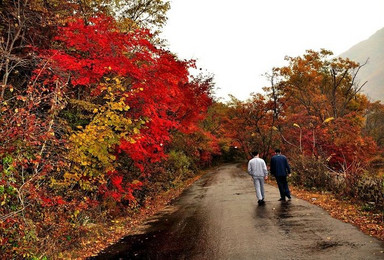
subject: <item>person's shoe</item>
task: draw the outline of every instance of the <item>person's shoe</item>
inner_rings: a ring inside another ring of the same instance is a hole
[[[265,202],[263,198],[260,203],[260,205],[265,205]]]
[[[258,205],[261,205],[262,204],[262,200],[258,200]]]
[[[285,198],[281,198],[277,201],[286,201],[286,199]]]
[[[288,200],[291,200],[291,196],[287,196]]]

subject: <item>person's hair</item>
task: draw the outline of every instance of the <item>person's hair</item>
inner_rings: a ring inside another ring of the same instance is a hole
[[[253,156],[256,156],[260,153],[258,151],[254,151],[251,153]]]
[[[281,153],[281,150],[279,149],[275,149],[276,154],[277,153]]]

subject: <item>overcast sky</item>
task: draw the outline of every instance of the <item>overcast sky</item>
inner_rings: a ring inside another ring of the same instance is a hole
[[[168,41],[169,49],[181,59],[196,59],[198,67],[214,75],[216,86],[216,96],[227,99],[229,93],[242,100],[248,99],[251,92],[262,92],[262,87],[269,84],[262,74],[270,72],[272,68],[285,65],[284,56],[298,56],[304,54],[307,49],[319,50],[323,48],[333,51],[335,55],[340,54],[359,42],[368,38],[377,31],[384,27],[384,0],[235,0],[171,0],[171,9],[168,13],[168,21],[163,31],[162,37]]]

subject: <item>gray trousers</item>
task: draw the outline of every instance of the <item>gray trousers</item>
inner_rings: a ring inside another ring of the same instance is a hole
[[[258,177],[252,176],[256,192],[257,199],[260,200],[264,199],[264,177],[262,176]]]

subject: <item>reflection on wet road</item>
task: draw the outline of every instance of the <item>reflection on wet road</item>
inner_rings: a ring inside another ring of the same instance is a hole
[[[266,185],[266,206],[258,206],[252,181],[248,175],[235,165],[226,165],[206,175],[182,194],[183,195],[165,210],[148,221],[145,227],[108,248],[92,259],[309,259],[384,259],[383,243],[362,233],[352,226],[333,219],[324,211],[304,201],[294,198],[290,201],[284,202],[277,201],[279,197],[278,190],[274,187]]]

